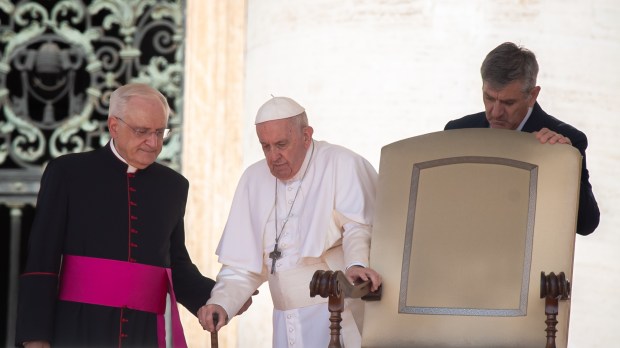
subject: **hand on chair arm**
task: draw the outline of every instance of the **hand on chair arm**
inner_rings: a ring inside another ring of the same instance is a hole
[[[352,266],[347,269],[345,273],[348,279],[352,284],[360,280],[362,281],[366,281],[370,280],[372,284],[371,291],[374,292],[378,290],[382,282],[381,275],[372,269],[370,268],[358,266]]]

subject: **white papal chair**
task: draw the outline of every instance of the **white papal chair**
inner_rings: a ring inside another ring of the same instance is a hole
[[[380,301],[366,302],[362,340],[362,347],[567,347],[570,299],[581,162],[580,153],[570,145],[540,144],[533,134],[507,130],[485,129],[462,129],[427,134],[399,141],[383,147],[381,154],[376,215],[371,244],[371,266],[384,276]],[[361,297],[368,293],[367,283],[351,287],[341,272],[317,271],[310,284],[311,296],[330,297],[331,347],[339,347],[339,326],[344,296]]]

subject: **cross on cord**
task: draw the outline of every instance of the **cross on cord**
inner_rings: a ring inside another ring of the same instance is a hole
[[[273,259],[272,260],[272,263],[271,274],[274,274],[275,272],[276,265],[276,261],[282,257],[282,255],[281,251],[278,250],[278,244],[276,243],[273,251],[269,253],[269,258]]]

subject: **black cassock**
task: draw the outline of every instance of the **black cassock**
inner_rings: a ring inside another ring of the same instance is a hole
[[[49,163],[42,177],[35,216],[29,242],[26,268],[20,279],[16,339],[17,343],[34,340],[49,340],[53,346],[76,347],[142,347],[157,346],[157,314],[135,310],[57,300],[58,278],[62,254],[133,262],[172,269],[173,288],[178,302],[194,314],[207,301],[215,281],[202,276],[191,260],[184,243],[184,215],[189,183],[183,176],[171,169],[157,163],[134,173],[127,173],[128,166],[114,155],[109,145],[91,152],[61,156]]]

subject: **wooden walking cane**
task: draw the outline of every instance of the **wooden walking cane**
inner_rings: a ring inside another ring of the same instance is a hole
[[[216,331],[211,333],[211,348],[218,348],[218,336],[217,329]],[[213,319],[214,325],[216,328],[219,320],[219,317],[217,313],[213,313]]]
[[[218,348],[218,337],[217,328],[216,331],[211,333],[211,348]],[[212,315],[214,325],[216,328],[219,321],[219,317],[218,313],[213,313],[213,317]],[[250,302],[251,296],[247,303],[246,304],[241,312],[245,311],[249,306],[251,302],[251,300]],[[253,294],[251,295],[257,295],[259,292],[259,290],[255,290]]]

